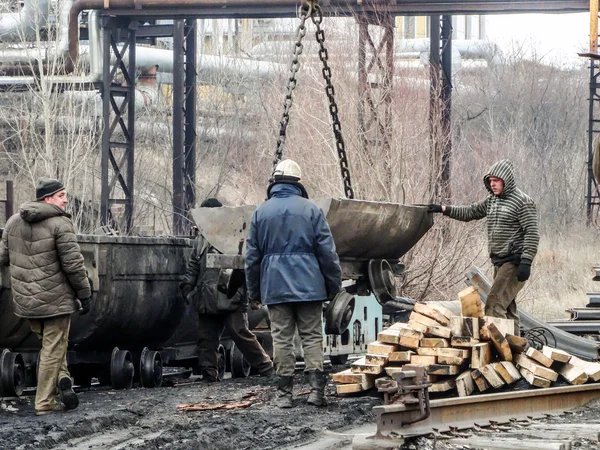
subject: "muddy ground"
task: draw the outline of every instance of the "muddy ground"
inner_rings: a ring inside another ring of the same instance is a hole
[[[33,395],[0,401],[0,449],[181,449],[253,449],[260,450],[290,448],[320,440],[328,430],[342,430],[375,423],[372,407],[383,403],[378,394],[344,398],[334,397],[334,384],[328,384],[329,406],[320,408],[305,404],[309,387],[298,372],[295,377],[294,408],[286,410],[278,409],[269,403],[276,391],[275,381],[255,376],[244,379],[226,379],[219,383],[208,384],[190,379],[169,379],[166,384],[172,385],[155,389],[138,388],[126,391],[117,391],[98,387],[79,391],[80,405],[76,410],[39,417],[34,416]],[[197,403],[214,404],[243,403],[236,408],[199,411],[180,411],[176,405]],[[339,371],[343,367],[336,367],[331,371]]]

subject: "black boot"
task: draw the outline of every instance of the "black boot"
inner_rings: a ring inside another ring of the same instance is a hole
[[[72,387],[72,379],[68,377],[64,377],[59,380],[58,385],[59,392],[61,401],[64,405],[66,410],[71,410],[77,408],[79,401],[77,396]]]
[[[324,391],[327,381],[327,376],[324,372],[318,371],[312,371],[307,373],[308,381],[311,387],[311,390],[308,398],[307,403],[317,406],[327,406],[327,402],[325,396]]]
[[[293,376],[280,376],[278,382],[278,386],[277,397],[274,404],[280,408],[290,408],[293,406],[292,401]]]

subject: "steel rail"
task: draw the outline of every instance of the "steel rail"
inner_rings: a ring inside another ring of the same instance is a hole
[[[430,415],[427,419],[409,425],[401,426],[421,413],[418,405],[393,404],[373,407],[377,417],[377,438],[403,438],[427,435],[435,431],[441,433],[447,431],[489,426],[493,423],[505,423],[518,419],[547,414],[561,413],[570,409],[583,406],[592,400],[600,397],[600,383],[575,386],[566,386],[541,389],[522,390],[505,393],[484,394],[467,397],[430,400]]]

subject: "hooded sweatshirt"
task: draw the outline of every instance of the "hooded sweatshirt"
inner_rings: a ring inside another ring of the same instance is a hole
[[[17,316],[30,319],[42,319],[72,313],[80,309],[81,305],[78,299],[84,299],[92,296],[84,265],[84,260],[77,241],[74,227],[69,214],[57,206],[42,202],[29,202],[22,205],[19,213],[14,215],[7,221],[0,245],[0,265],[10,265],[10,270],[14,312]]]
[[[537,252],[539,241],[538,218],[535,204],[531,198],[516,187],[513,166],[510,160],[501,160],[493,165],[483,179],[484,184],[490,195],[483,201],[467,206],[447,206],[444,214],[454,219],[465,221],[477,220],[487,217],[488,248],[492,261],[496,266],[508,262],[519,264],[521,259],[533,260]],[[497,196],[493,194],[489,180],[490,176],[502,179],[504,183],[504,188],[501,194]]]

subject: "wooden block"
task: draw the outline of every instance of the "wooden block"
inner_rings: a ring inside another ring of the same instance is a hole
[[[389,363],[393,363],[410,362],[410,360],[411,356],[415,354],[414,352],[410,351],[397,351],[389,354],[389,360],[388,358]]]
[[[418,348],[420,343],[420,339],[406,336],[401,336],[400,339],[400,345],[403,347],[407,348],[414,349]]]
[[[466,359],[461,357],[443,356],[438,356],[438,364],[451,365],[461,365],[465,363]]]
[[[491,364],[494,369],[501,377],[506,384],[511,384],[517,381],[522,377],[512,362],[506,361],[502,361]]]
[[[379,341],[374,341],[367,345],[367,352],[370,354],[377,354],[386,355],[390,353],[394,352],[398,350],[398,345],[391,345],[383,343]]]
[[[451,346],[456,347],[472,347],[480,343],[480,341],[471,337],[453,336],[451,340]]]
[[[490,340],[489,333],[486,326],[490,323],[494,323],[500,332],[505,336],[514,332],[514,320],[510,319],[499,318],[490,316],[484,316],[481,324],[480,335],[480,339]]]
[[[526,356],[527,356],[546,367],[550,367],[552,365],[553,361],[551,358],[545,355],[541,352],[532,347],[530,347],[526,352]]]
[[[427,329],[425,332],[426,335],[431,336],[445,338],[449,339],[451,336],[451,330],[449,327],[439,326],[434,326],[430,327],[427,327]]]
[[[446,365],[436,364],[432,364],[428,366],[427,373],[433,375],[457,375],[461,370],[460,366]]]
[[[513,353],[524,353],[528,343],[527,339],[511,334],[504,335],[505,336]]]
[[[433,307],[440,313],[449,321],[451,316],[456,315],[457,314],[453,312],[449,309],[439,303],[435,303],[437,304],[431,304],[432,308]]]
[[[352,363],[350,368],[353,373],[358,373],[375,375],[379,375],[383,370],[383,366],[381,365],[367,364],[364,357],[359,359]]]
[[[391,377],[393,377],[393,374],[398,373],[404,371],[404,369],[403,367],[399,367],[387,366],[384,368],[387,375]]]
[[[557,381],[558,375],[556,372],[537,363],[523,354],[516,355],[516,357],[514,362],[523,367],[529,371],[534,375],[538,377],[544,378],[551,381]]]
[[[548,388],[551,384],[550,380],[540,377],[534,374],[526,368],[521,366],[519,369],[520,372],[523,377],[530,385],[544,388]]]
[[[445,392],[455,388],[456,384],[455,380],[451,379],[446,380],[433,383],[428,389],[430,393],[433,392]]]
[[[388,356],[386,355],[370,354],[366,354],[365,357],[365,361],[367,364],[380,365],[386,365],[388,362]]]
[[[436,326],[445,325],[440,323],[434,319],[431,318],[421,314],[413,310],[409,317],[409,322],[416,322],[426,326],[426,327],[431,326]]]
[[[479,319],[474,317],[452,316],[450,325],[451,331],[452,336],[456,336],[471,337],[475,339],[479,339],[479,334],[480,326]]]
[[[427,381],[430,383],[433,383],[437,381],[439,377],[436,375],[429,375],[428,373],[427,377]]]
[[[368,375],[359,373],[353,373],[350,368],[345,370],[331,375],[332,380],[336,383],[343,384],[368,383],[372,377]]]
[[[475,384],[480,392],[483,392],[490,388],[489,384],[483,375],[480,370],[476,369],[471,371],[471,377],[472,377]]]
[[[472,347],[471,364],[471,369],[479,369],[486,366],[491,363],[492,358],[491,349],[491,345],[488,343],[482,343],[476,345]]]
[[[494,346],[498,352],[501,358],[506,361],[512,361],[513,357],[511,349],[508,342],[502,334],[498,329],[494,323],[489,323],[487,326],[490,336],[492,342]]]
[[[438,359],[434,356],[432,356],[412,355],[410,363],[413,364],[425,366],[428,366],[432,364],[436,364]]]
[[[424,336],[421,332],[412,328],[406,323],[397,322],[391,326],[386,330],[396,332],[401,336],[403,336],[420,339]]]
[[[397,380],[395,380],[389,377],[382,377],[375,379],[375,387],[378,389],[384,389],[397,388],[398,386]]]
[[[369,388],[364,386],[364,385],[357,383],[353,383],[355,384],[337,384],[336,387],[336,391],[338,395],[342,394],[346,394],[362,392],[368,390]]]
[[[573,365],[569,363],[565,363],[563,367],[559,370],[559,374],[570,384],[574,385],[578,385],[586,383],[588,379],[588,375],[584,371],[582,368]]]
[[[564,351],[544,345],[542,351],[543,354],[554,361],[565,363],[569,363],[572,355]]]
[[[417,354],[424,356],[449,356],[463,358],[468,357],[469,350],[458,349],[452,348],[421,348],[423,347],[417,349]]]
[[[422,333],[424,333],[427,331],[428,327],[428,326],[412,320],[409,320],[407,324],[407,325],[413,329],[418,331]]]
[[[461,304],[461,315],[467,317],[472,317],[479,318],[484,316],[483,309],[483,304],[480,297],[479,293],[475,287],[471,286],[463,290],[458,293],[458,297]]]
[[[422,338],[420,344],[421,347],[436,348],[446,348],[450,346],[448,340],[443,338]]]
[[[394,345],[398,345],[400,341],[400,336],[397,332],[388,330],[383,330],[377,334],[377,340],[382,343],[390,344]]]
[[[571,364],[582,369],[586,373],[589,378],[595,382],[600,380],[600,364],[592,362],[585,361],[575,356],[572,356],[569,362]]]
[[[459,397],[465,397],[471,395],[475,389],[475,384],[471,375],[471,371],[467,370],[461,374],[456,378],[456,386],[458,393]]]
[[[419,302],[414,305],[414,311],[424,316],[428,317],[445,326],[449,325],[449,318],[447,317],[440,311],[433,306],[423,302]]]
[[[492,387],[497,388],[502,387],[504,384],[502,377],[498,374],[492,365],[489,365],[479,369],[487,381]]]

